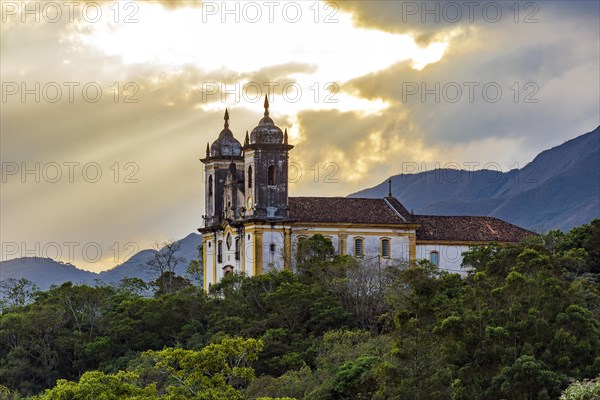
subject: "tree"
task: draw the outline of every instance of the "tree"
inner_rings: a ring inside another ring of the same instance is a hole
[[[143,354],[138,365],[126,371],[120,371],[114,374],[108,374],[98,371],[89,371],[83,374],[78,382],[59,380],[54,388],[48,390],[42,395],[35,398],[39,400],[85,399],[112,400],[128,399],[133,400],[147,399],[152,400],[242,400],[241,388],[254,379],[254,370],[249,364],[256,360],[263,344],[255,339],[225,338],[220,342],[211,344],[198,351],[175,348],[168,348],[158,351],[148,351]]]
[[[118,286],[121,291],[139,296],[143,295],[148,289],[148,285],[145,281],[140,278],[134,277],[130,278],[122,278]]]
[[[20,400],[21,398],[18,394],[10,390],[9,388],[2,384],[0,384],[0,399],[3,400]]]
[[[297,246],[297,252],[296,257],[297,267],[300,272],[310,275],[314,272],[313,269],[318,268],[325,262],[331,260],[335,254],[335,250],[330,239],[326,238],[320,234],[315,234],[308,238],[309,239],[300,240]]]
[[[175,269],[178,264],[186,260],[184,257],[178,256],[176,254],[180,249],[180,243],[176,241],[170,242],[163,242],[162,246],[157,243],[155,244],[156,250],[152,258],[146,262],[146,268],[152,272],[153,272],[156,277],[157,281],[162,277],[166,278],[159,281],[162,286],[158,290],[163,293],[173,293],[173,278],[176,276]]]
[[[23,306],[31,302],[39,291],[39,288],[32,282],[24,278],[17,280],[13,278],[0,281],[0,311],[6,308],[9,309]]]
[[[157,288],[156,293],[157,296],[178,292],[188,287],[192,286],[191,282],[187,279],[183,277],[175,275],[173,272],[165,271],[159,278],[151,283]]]
[[[203,273],[203,247],[201,243],[198,247],[198,256],[196,260],[191,260],[186,270],[187,275],[188,275],[196,282],[198,286],[202,287],[204,278]]]
[[[400,272],[404,269],[405,265],[391,265],[381,268],[375,260],[362,260],[349,256],[336,256],[333,261],[323,266],[317,274],[316,282],[324,286],[333,297],[337,299],[344,310],[352,315],[353,319],[361,329],[377,331],[383,331],[386,327],[384,316],[389,310],[389,305],[386,301],[386,296]]]
[[[379,372],[383,398],[420,399],[446,399],[450,397],[450,387],[451,379],[445,355],[444,332],[436,330],[441,322],[451,316],[455,308],[452,297],[462,284],[457,274],[446,274],[428,261],[423,261],[399,272],[387,298],[391,308],[396,329],[392,333],[394,344],[391,359],[380,367]],[[447,324],[455,325],[460,321],[450,320]]]
[[[573,228],[564,238],[561,244],[562,249],[575,248],[580,248],[586,251],[587,257],[587,271],[595,273],[600,273],[600,219],[595,219],[588,224]]]
[[[149,351],[144,353],[143,359],[152,366],[152,371],[145,371],[152,376],[157,373],[164,378],[163,385],[158,387],[160,392],[165,392],[172,396],[181,396],[181,398],[207,399],[219,396],[229,399],[242,399],[241,393],[237,389],[245,386],[254,379],[254,371],[250,364],[258,358],[258,354],[263,348],[262,342],[254,339],[232,338],[226,337],[218,343],[213,343],[198,351],[173,348],[169,348],[159,351]]]
[[[115,374],[107,374],[97,371],[90,371],[83,374],[78,382],[74,382],[65,380],[59,380],[54,388],[46,390],[44,394],[33,399],[38,400],[90,399],[105,400],[138,400],[142,399],[153,400],[158,399],[156,388],[152,384],[142,388],[138,386],[139,376],[132,372],[127,372],[121,371]]]
[[[559,400],[591,400],[600,399],[600,375],[596,379],[592,380],[575,381],[568,386],[564,391],[561,396]]]
[[[505,398],[513,400],[528,399],[544,400],[558,397],[560,389],[565,377],[548,369],[546,365],[532,356],[522,355],[511,365],[503,368],[500,373],[493,381],[494,386],[497,394],[502,394]]]

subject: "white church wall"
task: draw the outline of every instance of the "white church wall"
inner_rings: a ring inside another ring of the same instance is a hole
[[[409,259],[409,239],[408,234],[411,231],[400,232],[390,229],[356,228],[346,228],[342,229],[335,227],[321,227],[317,228],[307,227],[303,227],[294,230],[292,234],[292,256],[295,256],[297,247],[298,239],[302,237],[307,238],[315,234],[320,234],[331,239],[336,254],[340,254],[340,236],[346,238],[345,254],[355,256],[354,249],[355,239],[359,238],[363,239],[364,251],[364,259],[377,258],[381,253],[381,239],[385,238],[390,239],[390,255],[389,259],[381,258],[381,262],[394,262],[405,261]]]
[[[242,257],[243,259],[243,267],[242,272],[248,276],[252,275],[254,260],[253,247],[254,234],[246,232],[243,239],[243,248],[244,248]]]
[[[282,230],[275,230],[271,231],[267,230],[263,232],[263,240],[262,244],[263,264],[262,269],[264,274],[274,269],[282,270],[284,267],[284,236]]]
[[[222,237],[223,243],[223,259],[220,265],[221,270],[226,266],[232,266],[235,272],[241,272],[240,269],[239,260],[236,260],[235,255],[235,238],[232,234],[232,243],[229,249],[227,247],[226,240],[226,236]]]
[[[463,253],[469,250],[469,246],[457,245],[425,244],[427,245],[417,245],[416,254],[417,259],[424,259],[431,260],[432,252],[437,252],[439,256],[439,265],[440,269],[453,273],[458,273],[466,276],[468,269],[461,268]]]
[[[234,267],[232,272],[241,273],[243,269],[242,255],[240,251],[240,258],[236,260],[235,240],[238,236],[237,232],[233,232],[231,232],[231,245],[229,249],[227,247],[227,233],[221,232],[216,232],[216,241],[214,236],[209,239],[204,247],[206,255],[206,278],[209,283],[218,282],[225,274],[224,267],[229,266]],[[220,240],[222,243],[222,257],[220,261],[218,255],[218,244]],[[216,262],[216,277],[215,275],[213,266]]]
[[[208,288],[208,284],[214,282],[215,278],[213,274],[213,261],[215,254],[214,240],[207,239],[205,235],[205,242],[203,248],[204,256],[206,261],[206,265],[204,281],[205,290],[209,289]]]

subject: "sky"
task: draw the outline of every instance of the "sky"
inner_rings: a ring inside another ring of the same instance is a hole
[[[1,261],[24,256],[50,257],[95,272],[114,267],[136,252],[162,242],[181,238],[201,227],[204,208],[203,158],[207,142],[212,143],[222,129],[224,111],[228,107],[230,128],[240,142],[262,117],[264,95],[270,96],[270,115],[278,126],[290,132],[290,196],[343,196],[378,184],[392,175],[439,167],[509,169],[525,166],[540,152],[596,128],[600,122],[600,76],[599,1],[454,2],[450,1],[217,1],[0,1],[0,56],[0,156],[2,167],[0,222]]]

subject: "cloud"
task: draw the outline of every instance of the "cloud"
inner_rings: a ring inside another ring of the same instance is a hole
[[[399,34],[411,34],[422,44],[427,44],[440,39],[454,29],[487,28],[501,25],[505,26],[523,24],[543,23],[547,15],[560,15],[565,21],[574,18],[597,24],[597,16],[599,12],[599,2],[581,1],[511,2],[502,1],[472,2],[450,1],[396,1],[376,0],[367,2],[350,0],[335,3],[341,10],[352,13],[355,23],[359,26],[378,29]]]
[[[406,63],[399,63],[387,69],[352,80],[344,85],[345,89],[352,90],[367,98],[379,98],[397,105],[406,111],[430,146],[446,146],[467,143],[485,138],[525,138],[521,145],[538,146],[538,150],[578,133],[584,132],[597,127],[598,95],[596,89],[600,83],[598,74],[599,62],[596,31],[593,24],[582,24],[578,19],[566,19],[557,14],[546,13],[544,23],[529,25],[501,24],[465,31],[453,39],[443,59],[417,72]],[[517,159],[522,161],[519,149],[514,149]]]

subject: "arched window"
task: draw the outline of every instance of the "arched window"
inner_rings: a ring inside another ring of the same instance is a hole
[[[253,179],[252,172],[252,166],[249,166],[248,171],[248,179],[247,177],[248,184],[248,188],[252,188]]]
[[[238,260],[240,259],[240,241],[239,237],[235,239],[235,259]]]
[[[223,243],[222,241],[218,241],[217,252],[217,262],[220,263],[222,262],[223,254]]]
[[[213,179],[212,175],[209,176],[208,185],[208,195],[211,196],[213,195]]]
[[[228,266],[223,267],[224,275],[232,274],[234,269],[234,267],[230,265],[226,265]]]
[[[390,258],[391,253],[390,244],[390,239],[386,238],[382,238],[381,241],[381,257],[386,258]]]
[[[431,251],[430,255],[430,259],[431,263],[437,266],[439,266],[439,252],[437,251]]]
[[[364,239],[360,238],[355,238],[354,241],[354,256],[357,257],[363,257],[364,255]]]
[[[270,165],[268,168],[268,185],[276,185],[276,169],[274,165]]]

